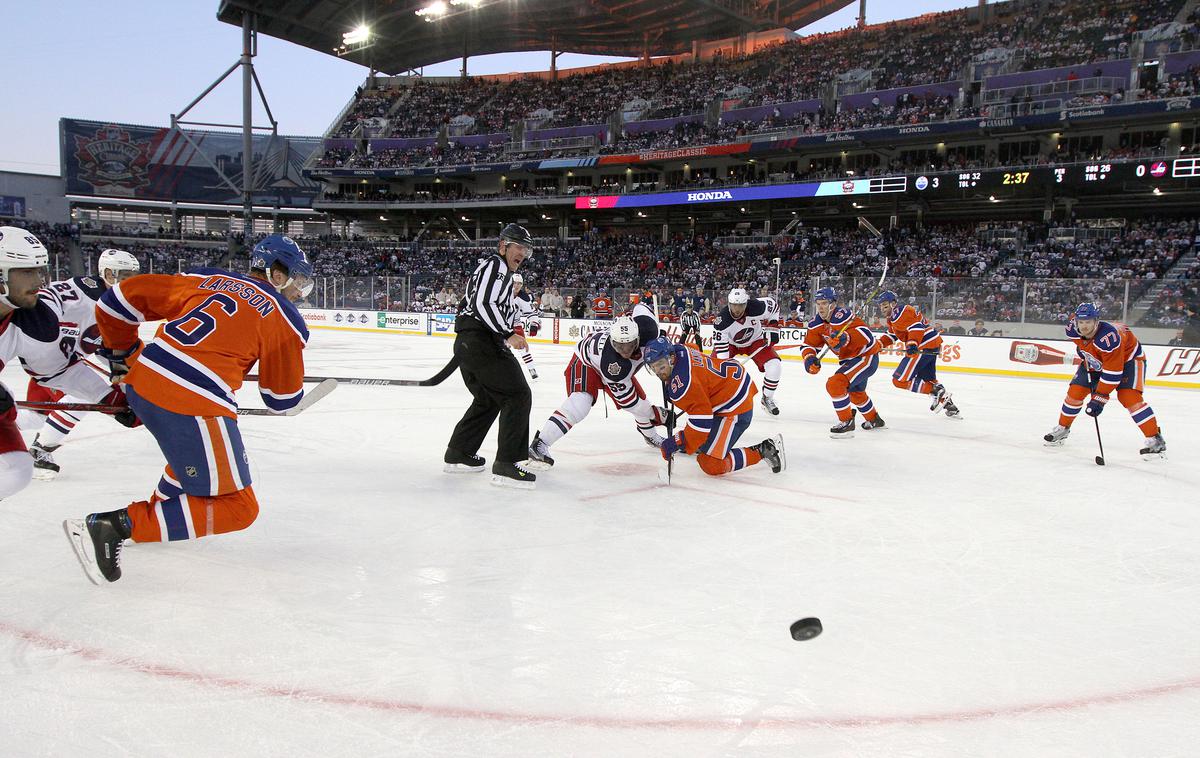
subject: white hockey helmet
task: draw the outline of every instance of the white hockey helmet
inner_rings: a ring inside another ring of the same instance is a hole
[[[514,284],[523,284],[524,281],[523,276],[515,272],[512,276],[512,280]]]
[[[610,326],[608,332],[610,341],[614,343],[622,343],[637,342],[639,338],[639,330],[637,325],[633,318],[628,316],[621,316],[614,320]]]
[[[727,300],[730,305],[747,305],[749,298],[747,291],[743,288],[734,288],[729,293]]]
[[[21,228],[9,226],[0,226],[0,284],[5,285],[5,293],[0,295],[0,303],[11,308],[17,307],[7,298],[7,284],[11,269],[37,268],[47,268],[49,263],[48,253],[44,245],[33,233]]]
[[[103,279],[105,271],[112,270],[115,276],[122,271],[140,272],[140,264],[136,258],[128,252],[116,249],[106,249],[100,254],[97,265],[97,272]]]

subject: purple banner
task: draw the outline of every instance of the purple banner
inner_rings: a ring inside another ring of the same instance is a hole
[[[356,140],[344,138],[330,138],[324,140],[324,145],[325,149],[354,149],[356,145]]]
[[[25,217],[25,210],[27,206],[25,197],[21,196],[14,196],[0,195],[0,216],[21,217]]]
[[[774,112],[778,110],[781,118],[790,118],[800,113],[816,113],[820,108],[821,100],[809,100],[732,109],[724,112],[721,117],[724,123],[729,123],[740,121],[761,122],[773,116]]]
[[[926,85],[922,85],[867,92],[844,96],[841,100],[842,109],[856,109],[871,106],[873,98],[878,97],[880,106],[894,106],[901,95],[909,94],[924,97],[933,96],[956,96],[961,88],[961,83],[957,81],[952,81]]]
[[[499,143],[505,143],[511,140],[511,135],[507,133],[495,133],[484,135],[467,135],[451,137],[450,142],[466,146],[475,147]]]
[[[702,123],[704,119],[703,114],[692,114],[686,116],[671,118],[629,122],[623,126],[625,134],[631,136],[648,132],[664,131],[672,128],[678,124],[687,123]]]
[[[1193,66],[1200,65],[1200,51],[1190,51],[1183,53],[1179,53],[1171,55],[1166,58],[1165,67],[1166,73],[1169,75],[1182,72]]]
[[[554,128],[537,130],[530,130],[525,132],[525,140],[530,141],[543,140],[590,136],[596,137],[599,141],[603,141],[606,133],[606,126],[597,124]]]
[[[397,138],[373,139],[369,141],[369,146],[372,151],[376,151],[390,149],[416,149],[433,146],[436,142],[436,138],[432,137],[426,137],[424,138]]]
[[[1073,72],[1078,79],[1096,76],[1122,77],[1127,80],[1130,74],[1131,62],[1128,58],[1121,60],[1069,66],[988,77],[983,84],[985,90],[1067,80]]]

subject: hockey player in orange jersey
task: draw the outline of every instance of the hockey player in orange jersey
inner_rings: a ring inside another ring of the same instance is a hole
[[[1164,457],[1166,448],[1154,411],[1143,399],[1147,356],[1130,328],[1123,323],[1101,321],[1099,309],[1091,302],[1078,305],[1066,329],[1066,335],[1077,345],[1077,353],[1083,361],[1070,383],[1061,409],[1058,423],[1044,438],[1045,446],[1061,446],[1069,434],[1072,423],[1086,403],[1086,415],[1099,417],[1115,389],[1119,401],[1125,407],[1145,438],[1140,454],[1147,460]]]
[[[944,408],[946,416],[952,418],[962,418],[950,394],[938,380],[936,375],[937,361],[941,353],[942,341],[940,332],[928,323],[918,307],[911,305],[900,305],[895,292],[883,291],[876,299],[880,314],[886,321],[887,332],[877,339],[884,350],[894,344],[904,345],[905,355],[893,373],[892,380],[897,388],[930,396],[930,410],[936,413]]]
[[[156,439],[167,461],[166,469],[149,500],[133,502],[123,509],[65,521],[64,529],[89,579],[96,583],[115,581],[121,577],[120,552],[123,541],[148,542],[191,539],[244,529],[255,520],[259,508],[252,488],[248,460],[236,421],[236,393],[248,371],[258,363],[260,395],[268,408],[281,414],[299,405],[303,396],[303,352],[309,333],[294,303],[312,290],[312,266],[295,242],[281,235],[271,235],[254,246],[249,276],[215,268],[201,269],[178,275],[138,275],[117,284],[102,295],[95,311],[103,345],[99,353],[113,362],[114,376],[122,373],[131,408]],[[138,339],[139,323],[165,319],[152,340],[143,346]]]
[[[814,298],[817,314],[808,324],[801,353],[806,370],[811,374],[819,374],[821,367],[817,352],[826,345],[839,358],[839,367],[825,384],[840,422],[829,430],[833,439],[853,438],[855,427],[855,413],[851,404],[863,415],[862,429],[867,430],[882,429],[885,425],[866,392],[867,381],[877,371],[880,346],[868,326],[849,309],[837,306],[837,294],[831,286],[817,291]]]
[[[648,368],[665,384],[667,396],[679,410],[687,414],[687,424],[682,431],[664,439],[660,449],[668,461],[677,451],[696,455],[700,468],[709,475],[719,476],[754,465],[765,459],[775,474],[786,468],[786,458],[781,434],[748,447],[734,447],[751,422],[753,414],[753,398],[757,390],[741,364],[733,360],[719,361],[685,346],[671,343],[663,337],[657,337],[641,349]]]

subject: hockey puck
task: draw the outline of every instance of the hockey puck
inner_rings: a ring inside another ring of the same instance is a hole
[[[821,621],[815,617],[801,619],[793,623],[790,628],[790,632],[793,639],[797,641],[802,641],[811,639],[817,636],[824,630]]]

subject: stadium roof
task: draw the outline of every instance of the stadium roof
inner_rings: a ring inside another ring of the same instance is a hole
[[[259,32],[332,55],[343,42],[342,35],[365,23],[371,30],[373,43],[364,49],[342,53],[342,57],[391,75],[455,58],[505,52],[549,50],[618,56],[665,55],[691,52],[693,42],[735,37],[750,32],[780,28],[799,29],[850,4],[855,0],[440,0],[445,13],[430,22],[416,12],[432,4],[435,0],[220,0],[218,19],[241,27],[243,11],[255,13]]]

